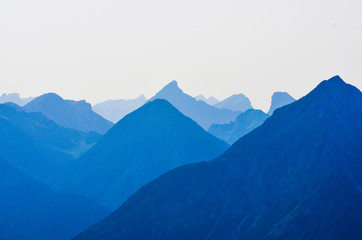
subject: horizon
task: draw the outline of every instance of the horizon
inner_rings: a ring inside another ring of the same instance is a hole
[[[343,1],[310,1],[296,2],[286,1],[268,2],[238,1],[230,0],[225,2],[209,1],[179,1],[171,2],[160,0],[153,2],[114,1],[90,2],[86,0],[54,2],[39,0],[30,2],[22,0],[14,2],[0,2],[0,29],[3,33],[0,42],[0,88],[2,93],[18,92],[23,97],[34,97],[49,92],[55,92],[65,99],[86,100],[93,105],[109,99],[132,99],[144,94],[148,99],[172,80],[176,80],[183,91],[192,96],[202,94],[206,97],[213,96],[220,100],[232,95],[241,93],[247,96],[255,108],[265,110],[269,107],[271,95],[277,91],[287,92],[296,99],[305,95],[320,82],[338,74],[346,81],[362,89],[362,63],[362,17],[360,13],[362,2],[355,0]]]
[[[202,93],[192,95],[187,92],[182,88],[177,80],[172,80],[163,86],[152,95],[150,96],[146,96],[146,95],[142,93],[139,95],[132,98],[106,99],[102,101],[93,103],[84,98],[77,99],[73,99],[67,98],[56,92],[45,92],[37,96],[24,96],[21,94],[17,92],[11,92],[5,93],[7,92],[1,93],[0,91],[0,96],[4,94],[18,94],[22,99],[31,97],[36,98],[42,95],[50,93],[54,93],[58,95],[64,99],[65,100],[69,100],[80,101],[84,100],[88,103],[90,103],[92,107],[97,104],[100,103],[111,100],[132,100],[138,98],[142,96],[149,100],[163,88],[167,85],[174,81],[178,84],[177,85],[184,93],[189,95],[195,98],[199,95],[203,95],[207,100],[210,96],[215,98],[219,101],[222,101],[229,97],[233,95],[239,94],[240,93],[235,93],[224,98],[220,98],[210,95],[206,95]],[[296,97],[286,91],[276,91],[271,94],[269,98],[269,103],[265,103],[264,108],[259,108],[255,107],[251,98],[247,95],[243,93],[246,97],[248,97],[254,109],[259,109],[267,113],[271,105],[271,98],[274,93],[279,92],[286,92],[296,100],[300,99],[306,95],[321,83],[321,82],[337,76],[341,78],[345,83],[350,84],[360,89],[359,87],[352,84],[347,81],[338,75],[335,75],[331,77],[323,80],[322,80],[315,85],[314,87],[307,91],[304,95]]]

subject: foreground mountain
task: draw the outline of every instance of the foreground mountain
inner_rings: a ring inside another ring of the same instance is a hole
[[[271,104],[270,108],[268,112],[268,115],[272,115],[273,113],[276,109],[291,103],[295,101],[295,99],[286,92],[275,92],[272,96],[271,100]]]
[[[215,107],[211,106],[206,103],[202,101],[198,101],[192,97],[184,93],[178,86],[177,81],[173,81],[167,85],[153,97],[149,100],[152,101],[158,99],[164,99],[171,103],[174,106],[181,112],[195,121],[202,127],[206,130],[213,124],[218,123],[220,124],[224,123],[228,123],[234,120],[240,112],[236,112],[226,109],[219,109]]]
[[[71,155],[48,147],[44,144],[37,144],[30,136],[20,129],[18,128],[3,116],[0,116],[0,156],[2,157],[30,177],[39,181],[44,182],[53,174],[58,171],[67,164],[70,163],[73,158]]]
[[[256,128],[263,124],[263,122],[270,116],[259,110],[250,109],[245,112],[241,113],[236,119],[235,121],[228,124],[214,124],[209,128],[209,132],[220,139],[221,139],[230,144],[230,145],[237,141],[238,139],[247,134]]]
[[[324,81],[308,95],[296,102],[279,109],[259,127],[239,140],[217,160],[183,166],[167,173],[148,184],[130,198],[117,211],[79,235],[76,239],[176,239],[315,239],[361,239],[362,199],[361,189],[362,179],[362,93],[356,88],[343,82],[337,75],[328,81]]]
[[[93,111],[95,112],[104,118],[114,123],[118,122],[121,119],[126,115],[132,112],[142,106],[147,100],[144,96],[145,95],[142,95],[135,99],[128,99],[110,100],[99,103],[93,106]]]
[[[166,101],[158,99],[148,103],[125,117],[116,124],[99,142],[77,161],[77,164],[65,178],[71,179],[60,188],[81,194],[100,203],[109,208],[116,208],[132,194],[145,184],[162,174],[174,168],[188,163],[209,160],[218,156],[228,148],[227,144],[206,132],[193,121],[179,112],[176,108]]]
[[[245,95],[241,94],[235,94],[214,105],[216,107],[220,109],[228,109],[237,112],[239,111],[244,112],[249,109],[253,108],[250,101]]]
[[[21,98],[19,94],[17,93],[12,93],[8,94],[4,93],[0,96],[0,103],[4,103],[11,102],[16,104],[20,106],[23,106],[33,100],[35,98],[30,97],[26,98]]]
[[[198,95],[194,97],[196,100],[200,101],[200,100],[205,102],[206,103],[210,105],[214,105],[220,102],[219,100],[212,96],[211,96],[208,98],[207,98],[203,95]]]
[[[29,103],[24,106],[23,109],[28,112],[39,112],[43,113],[46,117],[52,120],[56,123],[62,126],[86,132],[90,132],[93,131],[98,133],[103,134],[110,129],[113,125],[112,123],[98,115],[97,113],[93,112],[90,104],[84,101],[79,101],[65,100],[61,98],[61,97],[54,93],[48,93],[36,98]]]
[[[34,240],[46,240],[50,239],[57,240],[65,240],[74,236],[84,229],[107,215],[110,211],[82,197],[69,194],[61,194],[53,192],[45,186],[32,180],[20,172],[0,157],[0,239],[5,240],[23,239]]]
[[[62,127],[47,118],[41,113],[38,112],[34,113],[25,112],[17,105],[6,103],[8,104],[0,104],[0,117],[7,120],[17,128],[25,133],[37,144],[51,149],[55,151],[60,151],[74,156],[75,157],[79,156],[91,147],[100,137],[100,135],[94,132],[86,133],[73,129]]]

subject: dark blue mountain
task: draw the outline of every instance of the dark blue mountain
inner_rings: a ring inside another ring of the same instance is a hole
[[[272,115],[273,113],[276,109],[291,103],[295,101],[295,99],[286,92],[275,92],[272,96],[271,100],[271,104],[270,108],[268,112],[268,115]]]
[[[209,128],[209,132],[220,139],[221,139],[230,144],[232,144],[240,138],[253,130],[263,124],[263,123],[269,116],[260,110],[250,109],[245,112],[241,113],[236,119],[236,120],[230,123],[226,124],[214,124]]]
[[[213,161],[187,165],[168,172],[145,186],[130,198],[116,211],[75,238],[76,240],[101,238],[105,240],[116,239],[199,239],[267,239],[362,239],[362,193],[362,93],[356,88],[344,82],[337,76],[319,84],[313,91],[298,101],[278,109],[259,127],[239,140],[221,156]]]
[[[83,229],[91,225],[102,218],[106,216],[110,211],[85,198],[80,196],[69,194],[60,194],[52,191],[44,185],[36,182],[26,176],[8,163],[0,157],[0,239],[5,240],[23,239],[32,240],[66,240],[76,235]]]
[[[44,146],[56,151],[60,151],[72,155],[76,157],[80,155],[90,148],[100,137],[100,135],[94,132],[85,133],[77,130],[63,127],[58,125],[54,122],[45,117],[42,113],[31,113],[22,111],[21,107],[10,103],[0,104],[0,116],[8,121],[17,128],[25,133],[36,143]]]
[[[66,175],[61,177],[58,187],[64,191],[69,191],[81,194],[100,203],[109,208],[117,208],[132,194],[145,184],[162,174],[174,168],[185,164],[208,160],[217,157],[227,149],[229,145],[206,132],[192,120],[185,116],[165,100],[158,99],[146,104],[137,110],[126,116],[121,120],[93,147],[79,159]],[[61,182],[67,178],[68,182]]]
[[[91,131],[103,134],[109,130],[114,124],[103,118],[92,110],[91,105],[83,100],[83,101],[64,100],[59,96],[54,93],[48,93],[36,98],[24,106],[23,109],[28,112],[39,112],[43,113],[46,117],[58,124],[58,125],[86,132],[91,132]]]
[[[167,85],[154,96],[149,100],[152,101],[158,99],[164,99],[171,103],[174,106],[181,112],[192,119],[196,122],[202,127],[206,130],[213,124],[217,124],[228,123],[234,120],[238,116],[240,112],[236,112],[226,109],[220,109],[209,105],[203,101],[198,101],[194,98],[184,93],[178,86],[177,81],[173,81]]]

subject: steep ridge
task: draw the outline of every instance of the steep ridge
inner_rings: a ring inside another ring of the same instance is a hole
[[[271,100],[271,104],[270,108],[268,112],[268,115],[272,115],[273,113],[276,109],[291,103],[295,101],[295,99],[286,92],[275,92],[272,96]]]
[[[240,112],[236,112],[226,109],[219,109],[206,103],[202,101],[198,101],[192,97],[184,93],[178,86],[177,81],[172,81],[162,89],[153,97],[149,100],[152,101],[158,99],[164,99],[171,103],[174,106],[181,112],[195,121],[202,127],[206,130],[213,124],[219,123],[220,124],[224,123],[228,123],[234,120]]]
[[[184,166],[168,172],[147,185],[131,197],[116,211],[75,238],[76,240],[101,238],[106,240],[113,239],[361,239],[362,199],[361,189],[362,183],[362,93],[356,88],[345,83],[337,76],[319,84],[314,90],[300,100],[279,109],[258,128],[240,139],[217,160]]]
[[[118,122],[99,142],[80,158],[65,176],[60,177],[58,187],[64,191],[69,191],[81,194],[100,203],[109,208],[116,208],[132,194],[145,184],[162,174],[174,168],[188,163],[209,160],[218,156],[228,149],[229,145],[206,132],[192,120],[181,113],[165,100],[158,99],[146,104],[137,110],[131,113]],[[65,179],[69,179],[65,182],[61,182]]]
[[[209,132],[220,139],[221,139],[230,144],[232,144],[240,138],[253,130],[263,124],[263,123],[269,116],[260,110],[250,109],[245,112],[241,113],[236,119],[236,120],[228,124],[214,124],[209,128]]]
[[[23,109],[28,112],[39,112],[43,113],[46,117],[52,120],[56,123],[62,126],[86,132],[90,132],[93,131],[98,133],[103,134],[109,130],[113,125],[110,121],[106,120],[96,113],[92,111],[91,105],[83,100],[84,101],[79,101],[65,100],[61,98],[61,97],[54,93],[48,93],[43,95],[36,98],[24,106]]]

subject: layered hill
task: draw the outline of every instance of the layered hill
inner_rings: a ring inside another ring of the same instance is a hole
[[[225,151],[229,145],[206,132],[192,120],[185,116],[165,100],[158,99],[146,104],[123,118],[92,148],[76,161],[76,165],[72,167],[64,178],[69,180],[64,183],[60,183],[58,187],[65,191],[69,191],[81,194],[110,208],[116,208],[132,194],[145,184],[162,174],[176,167],[186,164],[213,159]]]
[[[212,124],[217,124],[228,123],[234,120],[240,112],[236,112],[226,109],[219,109],[206,103],[202,101],[198,101],[194,98],[184,93],[178,86],[177,81],[173,81],[167,85],[154,96],[149,100],[151,101],[157,99],[164,99],[171,103],[174,106],[181,112],[195,121],[202,127],[207,130]]]
[[[0,157],[0,239],[5,240],[23,239],[34,240],[46,240],[50,239],[57,240],[66,240],[76,235],[83,229],[91,225],[107,215],[110,211],[83,197],[70,194],[60,194],[52,191],[44,185],[34,181],[26,176]]]
[[[295,102],[279,109],[258,128],[240,139],[220,157],[213,161],[187,165],[168,172],[147,185],[131,197],[115,212],[74,239],[140,239],[312,239],[361,239],[362,199],[361,189],[362,181],[362,93],[356,88],[343,82],[341,78],[337,76],[319,84],[312,92]]]
[[[227,98],[222,101],[215,104],[214,106],[220,109],[228,109],[237,112],[244,112],[249,109],[253,108],[249,99],[243,94],[236,94]]]
[[[238,116],[235,121],[228,124],[214,124],[209,128],[209,132],[220,139],[221,139],[230,144],[230,145],[237,141],[238,139],[247,134],[256,128],[263,124],[263,122],[270,116],[261,111],[262,110],[249,109]]]
[[[36,143],[44,146],[56,151],[60,151],[74,156],[75,157],[79,156],[91,147],[100,137],[100,135],[94,132],[87,133],[73,129],[60,126],[53,121],[49,119],[39,112],[31,113],[23,111],[19,106],[15,106],[7,103],[8,104],[0,104],[0,117],[7,120],[17,128],[25,133]]]
[[[144,95],[142,95],[135,99],[130,99],[108,100],[97,104],[93,106],[92,110],[104,118],[114,123],[118,122],[121,119],[126,115],[130,113],[143,105],[147,100]]]
[[[71,155],[48,147],[44,144],[37,144],[30,136],[20,129],[18,128],[8,120],[2,116],[0,116],[0,154],[5,160],[9,162],[24,173],[32,178],[42,182],[44,182],[53,174],[58,171],[67,164],[69,164],[73,158]]]
[[[272,115],[273,113],[276,109],[291,103],[295,101],[295,99],[286,92],[276,92],[272,95],[271,100],[271,104],[270,108],[268,112],[268,115]]]
[[[36,98],[24,106],[23,109],[28,112],[39,112],[43,113],[46,117],[52,120],[59,125],[70,128],[86,132],[96,132],[100,134],[103,134],[109,130],[114,124],[103,118],[99,115],[93,111],[90,104],[84,101],[80,101],[66,100],[62,99],[61,97],[54,93],[48,93],[43,95]]]

